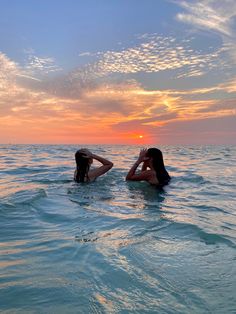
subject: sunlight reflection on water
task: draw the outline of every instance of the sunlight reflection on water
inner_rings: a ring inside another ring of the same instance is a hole
[[[74,146],[26,145],[2,146],[0,150],[0,239],[0,286],[1,292],[0,311],[21,313],[32,312],[84,313],[88,311],[100,313],[121,312],[196,313],[230,313],[235,306],[234,296],[235,260],[236,239],[235,192],[236,180],[232,167],[236,162],[236,147],[162,147],[167,168],[172,177],[171,184],[160,191],[144,182],[125,182],[124,178],[129,168],[138,156],[139,147],[119,146],[90,146],[91,150],[106,157],[114,162],[114,167],[110,172],[93,183],[81,185],[73,182],[74,154],[78,147]],[[227,160],[223,157],[227,150]],[[227,257],[222,263],[222,255]]]

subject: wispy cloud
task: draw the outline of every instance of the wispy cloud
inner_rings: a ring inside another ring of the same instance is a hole
[[[38,56],[34,49],[32,47],[25,49],[24,48],[23,52],[25,56],[26,57],[25,62],[21,67],[22,72],[24,68],[24,74],[22,73],[22,78],[23,76],[34,79],[39,79],[40,77],[44,77],[52,73],[57,72],[62,70],[62,68],[57,65],[55,60],[53,57],[43,56]]]
[[[81,138],[94,137],[106,138],[110,136],[115,138],[119,130],[120,141],[124,138],[137,131],[152,134],[156,128],[168,129],[168,125],[176,121],[197,120],[235,115],[234,103],[235,81],[231,80],[208,88],[198,88],[190,90],[176,90],[172,89],[160,90],[147,90],[134,80],[128,80],[117,83],[107,80],[98,81],[93,84],[89,73],[76,71],[65,77],[52,78],[49,89],[47,80],[38,83],[37,88],[33,87],[32,80],[23,82],[17,78],[28,74],[25,68],[21,68],[18,64],[11,60],[5,54],[0,54],[0,133],[5,129],[14,138],[22,136],[26,139],[28,135],[35,136],[46,136],[63,141],[69,137],[74,141],[78,140],[76,134]],[[222,92],[231,96],[229,100],[220,101],[212,97],[208,99],[209,93]],[[54,83],[56,87],[56,92],[51,91]],[[96,132],[92,131],[96,124]],[[77,91],[79,85],[80,92]],[[204,98],[199,99],[199,95]]]
[[[93,67],[100,76],[103,76],[115,73],[120,73],[125,74],[142,72],[149,73],[155,73],[166,70],[173,70],[185,68],[185,76],[199,76],[216,66],[222,49],[207,53],[202,53],[198,51],[194,51],[189,45],[188,41],[182,40],[177,41],[174,37],[163,37],[156,35],[147,35],[147,34],[140,38],[143,42],[133,47],[118,51],[108,51],[101,55],[99,60]]]
[[[46,75],[53,72],[57,72],[61,70],[61,68],[56,65],[54,59],[50,57],[40,57],[32,55],[31,55],[25,68],[26,71],[33,74],[37,75],[41,74]]]
[[[236,2],[233,0],[220,1],[216,0],[202,0],[198,1],[189,2],[185,1],[181,1],[175,2],[184,8],[188,13],[177,13],[177,19],[184,22],[194,25],[202,29],[207,29],[215,31],[228,36],[233,36],[233,30],[232,25],[233,19],[236,15]]]
[[[41,84],[34,84],[34,82],[30,85],[38,90],[43,90],[62,97],[77,98],[90,89],[96,89],[97,85],[105,84],[110,82],[112,76],[124,74],[127,75],[135,73],[156,73],[167,70],[172,72],[171,76],[176,78],[197,77],[204,75],[213,69],[219,69],[225,65],[225,61],[222,61],[221,56],[223,49],[221,48],[214,49],[210,48],[208,53],[204,53],[191,48],[191,39],[178,40],[173,37],[164,37],[157,34],[144,34],[137,39],[141,42],[132,47],[117,51],[97,52],[94,56],[95,60],[76,69],[67,74],[57,75],[56,80],[46,76],[51,73],[58,72],[60,69],[56,64],[53,58],[41,58],[37,57],[32,49],[26,52],[29,56],[28,62],[17,76],[35,81],[41,81]],[[91,56],[91,52],[86,52],[79,55],[82,56]]]
[[[20,73],[18,64],[11,60],[4,54],[0,52],[0,86],[2,89],[5,85],[10,83],[15,77],[18,73]]]
[[[81,54],[80,52],[78,56],[81,57],[86,57],[97,56],[98,54],[99,53],[86,52],[82,52]]]
[[[146,90],[134,80],[129,80],[122,83],[101,82],[92,84],[91,81],[81,80],[82,70],[80,75],[73,74],[72,79],[69,79],[71,75],[67,77],[56,78],[49,81],[41,82],[37,88],[32,88],[32,83],[27,82],[23,85],[17,79],[17,77],[26,75],[25,69],[20,67],[4,55],[0,53],[0,67],[1,75],[0,79],[1,87],[0,101],[2,105],[1,113],[8,113],[14,108],[13,112],[20,112],[34,115],[37,110],[40,116],[44,115],[71,116],[78,113],[83,118],[91,117],[95,111],[96,116],[100,118],[106,114],[113,115],[117,120],[122,119],[123,122],[135,119],[135,120],[152,119],[156,117],[157,121],[165,121],[165,116],[168,122],[168,114],[175,114],[175,117],[191,117],[202,109],[210,106],[214,109],[212,104],[216,103],[214,97],[210,100],[205,99],[199,100],[199,95],[209,94],[219,91],[226,93],[234,93],[236,89],[234,80],[211,87],[207,88],[200,88],[189,90]],[[150,120],[145,120],[145,123],[154,122]],[[198,98],[195,100],[190,98],[194,96]],[[30,111],[34,105],[34,112]],[[53,87],[55,87],[55,93],[53,93]]]
[[[176,4],[182,7],[185,11],[177,14],[177,20],[192,25],[193,27],[201,30],[213,32],[221,37],[223,44],[222,48],[226,52],[228,52],[231,57],[231,62],[236,63],[236,31],[235,27],[236,11],[236,0],[227,0],[223,1],[213,0],[203,0],[195,1],[195,0],[190,2],[184,1],[175,1]]]

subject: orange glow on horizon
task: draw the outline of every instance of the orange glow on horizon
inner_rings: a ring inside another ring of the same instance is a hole
[[[205,142],[206,133],[210,143],[214,136],[209,135],[210,124],[213,133],[218,132],[217,119],[228,120],[235,115],[235,98],[229,98],[226,103],[215,98],[209,99],[195,99],[197,94],[208,93],[214,90],[221,90],[225,92],[232,92],[236,90],[234,81],[216,86],[210,89],[176,90],[147,90],[136,82],[126,81],[118,84],[112,83],[103,84],[87,89],[82,93],[76,93],[72,86],[69,94],[52,93],[46,89],[38,90],[27,85],[21,85],[17,80],[9,79],[6,74],[0,81],[2,88],[0,92],[1,109],[0,122],[0,143],[24,144],[28,143],[43,144],[114,144],[147,145],[159,143],[170,143],[189,142],[193,140],[193,136],[199,132],[198,122],[205,127],[205,132],[201,139]],[[235,138],[234,131],[221,131],[221,139]],[[5,67],[13,65],[5,58]],[[195,142],[199,141],[197,134]],[[189,97],[194,94],[194,98]],[[194,126],[189,127],[190,123]]]
[[[150,135],[148,133],[138,132],[131,132],[133,133],[128,133],[124,134],[124,138],[125,142],[136,145],[148,145],[152,143],[152,141]]]

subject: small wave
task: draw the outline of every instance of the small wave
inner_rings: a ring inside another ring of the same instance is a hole
[[[195,174],[188,174],[184,179],[189,182],[198,183],[205,183],[207,182],[204,178],[203,176]]]
[[[206,189],[202,190],[204,189],[200,189],[195,193],[198,194],[208,197],[206,198],[208,198],[212,196],[214,196],[218,197],[219,195],[219,193],[217,192],[211,191],[208,189]]]
[[[12,194],[1,201],[2,205],[9,205],[11,206],[23,204],[26,205],[31,205],[32,203],[33,202],[41,198],[43,198],[47,197],[47,194],[44,189],[36,189],[34,190],[25,190],[19,191],[13,194]]]
[[[40,184],[60,184],[69,183],[73,181],[74,180],[68,179],[34,179],[30,181],[32,182],[36,182]]]
[[[202,230],[200,232],[199,230],[199,235],[202,241],[203,241],[207,244],[212,245],[213,243],[213,245],[218,243],[222,243],[227,245],[235,249],[236,249],[236,245],[230,240],[221,235],[212,233],[207,233]]]
[[[208,161],[218,161],[223,159],[221,157],[218,157],[214,158],[208,159]]]
[[[210,183],[210,181],[205,179],[203,176],[191,173],[183,176],[177,176],[173,177],[171,182],[176,183],[180,182],[179,181],[189,184],[199,184],[201,185]]]
[[[173,172],[180,172],[178,171],[182,172],[184,170],[177,168],[178,167],[168,165],[167,167],[166,167],[168,171]]]
[[[211,212],[213,211],[220,212],[224,213],[229,214],[227,211],[221,208],[214,206],[210,206],[203,204],[199,205],[192,205],[192,207],[198,209],[202,211],[207,211]]]
[[[199,239],[204,242],[208,245],[225,244],[231,247],[232,248],[236,248],[236,244],[232,241],[221,234],[211,233],[205,231],[199,227],[195,225],[191,224],[175,222],[173,222],[169,225],[168,230],[169,233],[171,231],[174,235],[174,237],[179,236],[183,237],[185,239],[189,237],[193,238],[195,237]]]
[[[21,174],[36,173],[45,172],[45,169],[43,169],[40,167],[26,167],[22,166],[24,167],[19,167],[11,169],[4,170],[0,171],[6,174],[11,174],[16,175]]]
[[[71,227],[74,220],[74,217],[69,215],[66,215],[66,213],[61,214],[56,212],[50,212],[45,210],[45,201],[44,204],[39,205],[41,206],[34,206],[34,207],[37,212],[39,216],[41,221],[44,221],[48,223],[56,225],[61,224],[67,224],[69,223]]]

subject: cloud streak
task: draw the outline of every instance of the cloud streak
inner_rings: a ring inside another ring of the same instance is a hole
[[[224,51],[229,53],[233,62],[236,63],[236,41],[235,30],[236,8],[236,2],[233,0],[217,1],[219,0],[202,0],[198,1],[194,1],[190,2],[184,1],[175,1],[175,3],[183,8],[185,12],[178,13],[176,17],[178,21],[190,24],[194,27],[201,30],[213,32],[217,34],[222,38]]]
[[[220,1],[214,0],[202,0],[200,1],[195,1],[191,2],[183,1],[175,2],[179,5],[185,9],[188,13],[178,13],[177,18],[179,21],[188,23],[196,26],[202,29],[208,29],[229,36],[233,36],[232,20],[236,15],[236,2],[233,0]]]

